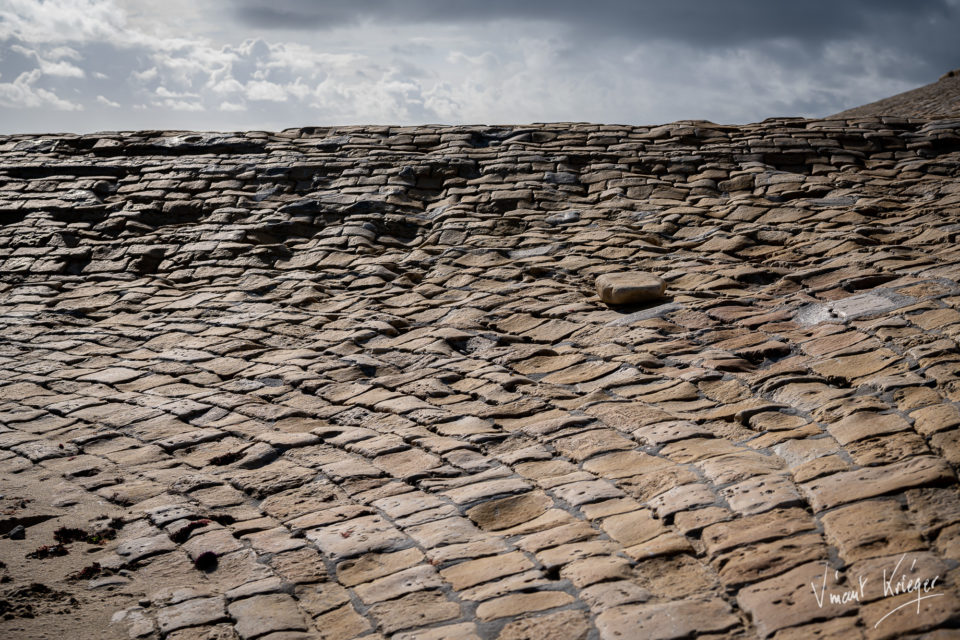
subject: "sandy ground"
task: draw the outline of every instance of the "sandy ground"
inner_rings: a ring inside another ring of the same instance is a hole
[[[12,475],[8,470],[11,460],[0,462],[0,573],[0,638],[11,640],[44,640],[54,638],[128,638],[124,624],[111,624],[111,616],[125,604],[144,598],[144,586],[135,582],[135,574],[122,570],[112,575],[108,572],[91,569],[105,553],[110,541],[90,538],[94,543],[82,539],[67,543],[58,548],[55,533],[63,528],[80,529],[90,534],[99,530],[102,538],[109,536],[111,519],[116,527],[124,514],[113,505],[66,482],[56,475],[38,473],[36,466]],[[18,524],[25,526],[24,539],[11,539],[8,534]],[[45,547],[51,547],[46,554],[67,553],[43,557]]]

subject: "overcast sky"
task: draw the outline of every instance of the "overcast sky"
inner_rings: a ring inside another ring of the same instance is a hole
[[[455,123],[498,124],[561,121],[655,124],[684,119],[705,119],[720,123],[746,123],[778,115],[823,116],[929,83],[960,63],[960,0],[625,0],[0,0],[0,133],[180,128],[217,130],[276,129],[304,125]]]

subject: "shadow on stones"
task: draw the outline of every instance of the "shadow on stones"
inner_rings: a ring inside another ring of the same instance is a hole
[[[655,310],[663,306],[673,304],[674,297],[665,297],[643,303],[634,304],[616,305],[610,304],[606,306],[611,310],[620,313],[625,316],[651,310]]]
[[[673,302],[673,297],[664,297],[641,304],[625,305],[608,305],[609,309],[622,314],[620,317],[607,323],[607,326],[624,326],[650,319],[660,317],[669,313],[683,309],[683,305]]]

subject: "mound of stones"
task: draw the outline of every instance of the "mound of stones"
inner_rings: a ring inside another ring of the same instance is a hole
[[[883,114],[889,116],[936,119],[955,119],[960,117],[960,69],[955,69],[945,74],[936,82],[867,104],[844,111],[831,117],[840,119],[861,118]]]
[[[114,536],[89,552],[102,576],[70,582],[79,591],[113,585],[116,637],[292,639],[593,638],[945,638],[958,633],[960,540],[960,120],[871,117],[829,120],[777,119],[738,128],[691,121],[650,128],[569,123],[516,127],[343,127],[229,134],[150,132],[0,137],[0,472],[8,498],[54,482],[59,500],[1,506],[39,509],[68,521],[82,503],[115,513]],[[3,540],[0,553],[10,580],[29,582],[24,558],[24,541]],[[923,595],[883,580],[937,580]]]

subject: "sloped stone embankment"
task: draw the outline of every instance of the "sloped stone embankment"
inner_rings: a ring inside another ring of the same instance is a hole
[[[679,638],[950,637],[958,625],[960,403],[960,121],[872,120],[775,120],[736,128],[691,121],[653,128],[562,124],[521,127],[317,128],[238,134],[163,132],[5,137],[0,140],[0,498],[6,534],[19,522],[27,538],[0,540],[8,587],[34,582],[42,569],[83,608],[107,602],[102,633],[147,638],[418,638]],[[663,293],[627,306],[607,305],[597,296],[596,279],[620,272],[655,275],[667,284]],[[885,593],[881,575],[908,571],[911,578],[938,579],[925,600],[887,614],[917,595]],[[54,521],[100,535],[66,540],[66,556],[23,558],[48,540],[43,528]],[[25,635],[35,625],[71,626],[72,614],[52,612],[26,619],[10,606],[0,629]],[[69,581],[55,567],[79,557],[89,570]]]

